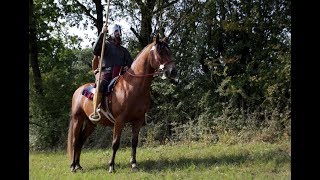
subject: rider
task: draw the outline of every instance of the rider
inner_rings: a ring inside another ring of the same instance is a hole
[[[94,56],[92,60],[92,69],[94,72],[96,81],[96,85],[97,85],[99,73],[99,61],[102,49],[103,33],[109,33],[109,35],[105,42],[105,46],[103,58],[101,66],[101,76],[99,88],[99,92],[97,95],[97,101],[93,103],[96,108],[100,103],[102,98],[106,95],[107,91],[107,87],[112,79],[117,76],[124,73],[131,65],[133,61],[131,55],[127,49],[120,44],[122,44],[121,37],[122,33],[121,28],[118,24],[114,24],[108,27],[106,23],[102,29],[101,33],[99,34],[98,38],[93,46],[93,54]]]

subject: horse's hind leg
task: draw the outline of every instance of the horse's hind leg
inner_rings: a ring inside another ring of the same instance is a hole
[[[120,141],[122,130],[124,126],[124,124],[122,120],[116,119],[113,130],[113,134],[112,149],[113,150],[111,160],[109,162],[109,173],[111,173],[115,171],[114,167],[115,161],[115,159],[116,153],[119,147],[120,143]]]
[[[80,157],[79,150],[79,140],[81,129],[83,123],[83,119],[81,122],[80,118],[75,115],[72,115],[71,120],[72,126],[71,124],[72,130],[72,140],[71,144],[72,152],[72,162],[70,166],[71,170],[71,172],[76,172],[77,169],[81,169],[81,167],[79,163],[79,155]]]
[[[73,122],[73,150],[74,148],[73,155],[73,160],[71,166],[70,164],[71,172],[75,172],[79,169],[83,169],[82,168],[80,164],[80,156],[82,147],[87,137],[91,135],[96,125],[95,125],[85,118],[83,116],[82,118],[78,117],[79,118],[75,118]]]
[[[82,126],[82,130],[80,131],[79,142],[79,150],[77,162],[76,166],[76,170],[78,166],[78,169],[82,169],[82,167],[80,165],[80,156],[82,148],[87,138],[91,135],[94,130],[96,126],[95,124],[94,124],[87,118],[84,122]]]

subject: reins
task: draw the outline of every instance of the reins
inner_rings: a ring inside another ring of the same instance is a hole
[[[157,72],[146,74],[132,74],[131,71],[130,73],[128,69],[127,73],[132,76],[137,77],[141,77],[152,76],[156,74],[161,74],[162,72],[155,71]]]
[[[129,68],[126,72],[130,75],[134,77],[142,77],[151,76],[159,74],[160,74],[164,73],[161,71],[165,64],[172,62],[171,60],[169,61],[167,61],[159,66],[159,69],[153,73],[143,74],[133,74],[128,70],[130,70]]]

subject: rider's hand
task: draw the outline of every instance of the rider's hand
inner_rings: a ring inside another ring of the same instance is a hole
[[[96,75],[99,71],[98,67],[95,71],[94,69],[94,74]]]
[[[104,24],[103,28],[102,29],[102,33],[108,33],[108,28],[107,24]]]

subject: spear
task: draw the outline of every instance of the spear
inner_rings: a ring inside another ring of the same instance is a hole
[[[100,57],[99,64],[98,68],[99,68],[98,80],[96,88],[96,92],[95,92],[93,100],[94,104],[97,102],[97,99],[99,91],[101,75],[102,61],[103,59],[105,46],[106,36],[107,33],[105,32],[103,32],[103,36],[102,49]],[[99,121],[101,117],[99,113],[98,111],[97,113],[97,106],[94,106],[94,110],[93,114],[90,115],[90,120],[95,121]],[[106,23],[107,25],[109,13],[110,0],[108,0],[107,3],[106,20],[105,24]],[[98,118],[92,118],[97,116],[98,114]]]

